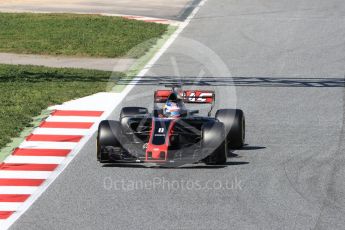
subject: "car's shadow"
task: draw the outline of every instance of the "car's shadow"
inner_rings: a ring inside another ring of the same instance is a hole
[[[218,169],[225,168],[229,166],[231,166],[249,164],[249,162],[243,161],[229,161],[224,164],[220,165],[207,165],[203,163],[188,164],[181,166],[177,167],[165,165],[156,165],[137,163],[107,163],[102,166],[103,167],[108,168],[106,167],[126,168],[143,168],[164,169]],[[236,154],[231,153],[232,157],[236,157],[238,155]]]
[[[214,169],[218,169],[225,168],[231,166],[242,165],[249,164],[249,162],[245,161],[235,161],[232,159],[241,158],[240,154],[234,153],[234,150],[229,150],[228,155],[229,160],[225,164],[219,165],[206,165],[202,163],[188,164],[181,166],[177,167],[169,166],[162,166],[149,164],[135,163],[109,163],[103,164],[104,169],[105,168],[109,167],[126,168],[143,168],[164,169]],[[257,150],[264,149],[267,147],[245,145],[239,150]]]
[[[224,164],[220,165],[206,165],[202,163],[195,164],[191,164],[177,167],[164,166],[154,165],[155,166],[143,164],[127,163],[107,163],[102,166],[103,167],[108,168],[106,167],[125,168],[142,168],[161,169],[218,169],[225,168],[229,166],[240,165],[249,164],[249,162],[241,161],[238,161],[234,162],[228,162]]]
[[[244,165],[249,164],[249,162],[245,161],[234,161],[234,159],[238,158],[236,159],[243,157],[238,154],[234,152],[236,150],[229,150],[228,155],[228,160],[229,161],[224,164],[220,165],[206,165],[202,163],[188,164],[181,166],[177,167],[167,166],[162,166],[149,164],[127,163],[109,163],[103,164],[103,166],[101,167],[107,168],[111,167],[120,168],[146,168],[163,169],[167,169],[171,168],[178,169],[216,169],[225,168],[229,166]],[[247,144],[240,149],[238,150],[257,150],[264,149],[267,147],[259,146],[251,146]]]
[[[240,149],[238,150],[259,150],[264,149],[267,147],[259,146],[251,146],[247,144],[246,144]]]

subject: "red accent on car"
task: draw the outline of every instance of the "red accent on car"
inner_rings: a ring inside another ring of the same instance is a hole
[[[173,91],[171,90],[157,90],[156,92],[155,90],[154,97],[154,102],[159,103],[165,103],[170,95]]]

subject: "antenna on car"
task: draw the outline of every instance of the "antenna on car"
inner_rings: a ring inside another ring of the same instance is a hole
[[[160,82],[161,85],[163,85],[167,88],[172,88],[173,91],[176,91],[176,89],[181,89],[182,87],[182,83],[178,82]]]
[[[182,87],[182,85],[174,84],[172,85],[165,85],[165,87],[172,88],[173,91],[176,91],[176,89],[181,89]]]

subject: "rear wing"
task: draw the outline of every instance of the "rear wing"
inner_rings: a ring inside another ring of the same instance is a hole
[[[185,90],[183,93],[183,99],[185,103],[194,103],[209,104],[213,104],[215,100],[215,95],[214,91],[206,90]]]
[[[183,102],[186,103],[190,103],[209,104],[213,104],[215,101],[215,92],[210,90],[184,90],[178,92],[178,95]],[[157,103],[164,103],[166,102],[173,91],[174,90],[156,90],[154,94],[154,102]]]

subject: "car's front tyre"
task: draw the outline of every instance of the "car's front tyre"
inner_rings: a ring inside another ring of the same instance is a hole
[[[211,122],[213,123],[209,123],[205,124],[202,130],[202,145],[203,151],[207,152],[209,155],[203,160],[207,164],[225,164],[227,161],[227,153],[228,151],[226,139],[224,124],[220,122]]]
[[[110,162],[109,148],[112,152],[121,151],[122,147],[120,141],[121,130],[121,126],[120,122],[116,121],[109,120],[105,120],[100,122],[97,135],[97,160],[101,163],[105,163]]]

